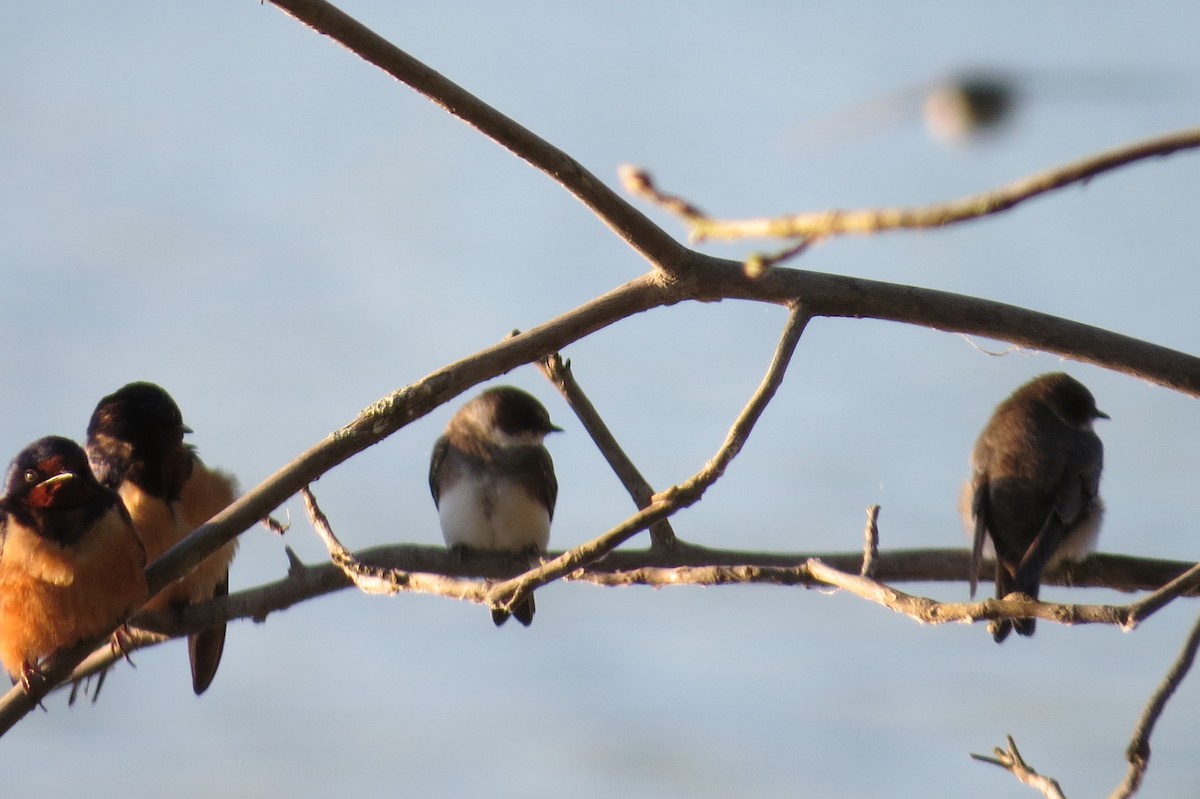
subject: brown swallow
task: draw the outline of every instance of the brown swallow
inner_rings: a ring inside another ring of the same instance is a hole
[[[552,459],[543,442],[547,434],[562,430],[551,423],[548,412],[534,397],[517,388],[505,386],[488,389],[456,411],[433,449],[428,482],[438,511],[444,539],[451,549],[540,553],[546,551],[558,489]],[[530,625],[536,609],[533,594],[526,596],[511,612],[524,626]],[[511,614],[496,608],[491,612],[495,625],[501,626]]]
[[[183,438],[192,431],[184,423],[178,405],[164,389],[152,383],[135,381],[99,401],[88,426],[87,453],[99,481],[118,491],[144,544],[150,563],[235,500],[238,488],[232,475],[207,467]],[[163,590],[146,605],[147,609],[176,608],[228,594],[228,571],[237,547],[233,540],[207,558],[191,572]],[[188,636],[194,693],[202,694],[214,679],[223,651],[226,633],[225,624]]]
[[[977,440],[971,457],[972,477],[964,488],[964,516],[974,535],[969,581],[973,598],[986,537],[991,539],[996,553],[996,598],[1018,591],[1037,600],[1043,569],[1064,558],[1079,559],[1094,547],[1104,510],[1098,491],[1103,461],[1103,444],[1093,429],[1093,420],[1110,418],[1098,409],[1090,391],[1074,378],[1060,372],[1042,375],[1023,385],[998,406]],[[988,627],[999,644],[1013,628],[1023,637],[1034,634],[1035,619],[997,620]]]

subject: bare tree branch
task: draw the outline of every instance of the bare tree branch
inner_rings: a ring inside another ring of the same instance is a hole
[[[1111,799],[1126,799],[1139,789],[1150,760],[1151,751],[1149,742],[1154,728],[1166,705],[1192,667],[1200,641],[1200,619],[1198,619],[1191,631],[1183,648],[1139,717],[1126,755],[1129,765],[1123,781],[1111,795]]]
[[[808,563],[813,560],[848,574],[861,567],[862,553],[770,553],[708,548],[680,541],[674,550],[620,549],[562,579],[602,586],[671,586],[750,584],[815,587],[828,584],[810,574]],[[285,546],[288,561],[287,576],[277,581],[177,610],[142,611],[131,620],[127,648],[130,652],[237,620],[265,621],[270,614],[355,585],[343,566],[330,562],[306,566]],[[447,578],[470,579],[478,588],[478,597],[456,588],[444,595],[483,603],[488,584],[522,573],[523,559],[500,553],[475,553],[468,561],[456,557],[444,547],[397,544],[370,548],[350,554],[363,574],[396,583],[398,592],[408,590],[405,575],[416,573]],[[1043,585],[1116,588],[1125,591],[1149,590],[1186,574],[1194,564],[1098,553],[1079,563],[1063,563],[1044,574]],[[876,559],[876,579],[889,582],[964,582],[970,553],[962,549],[915,549],[880,552]],[[69,677],[76,682],[113,665],[122,657],[104,642]],[[424,584],[428,593],[439,594],[437,581]],[[1129,606],[1128,615],[1136,615],[1139,602]],[[1200,596],[1200,589],[1193,587],[1187,596]],[[942,617],[939,621],[967,620]],[[988,561],[985,573],[994,565]]]
[[[807,562],[808,573],[813,579],[844,590],[926,624],[940,624],[950,622],[975,622],[994,619],[1037,618],[1068,625],[1097,623],[1115,625],[1127,630],[1166,604],[1162,602],[1148,611],[1138,603],[1126,605],[1083,605],[1048,603],[1030,599],[988,599],[980,602],[948,603],[901,592],[877,580],[833,568],[816,559]]]
[[[488,593],[488,606],[508,610],[533,590],[598,560],[637,533],[685,508],[699,501],[708,488],[720,478],[729,464],[740,451],[761,414],[776,392],[810,316],[802,304],[793,308],[772,361],[760,385],[733,425],[715,456],[688,480],[653,497],[651,504],[608,532],[516,577],[493,586]]]
[[[688,227],[692,240],[762,238],[813,240],[837,236],[872,234],[888,230],[937,228],[1000,213],[1037,196],[1078,183],[1085,183],[1100,174],[1144,160],[1200,147],[1200,128],[1192,128],[1125,146],[1018,180],[1008,185],[957,200],[922,207],[854,210],[831,210],[769,218],[738,220],[719,220],[708,217],[687,201],[676,196],[662,193],[644,170],[628,166],[622,168],[622,182],[627,191],[657,204],[680,217]]]
[[[1143,620],[1179,596],[1191,594],[1200,586],[1200,563],[1166,584],[1139,602],[1132,606],[1129,623],[1125,629],[1132,629]]]
[[[539,360],[538,365],[544,376],[558,389],[574,412],[622,484],[630,494],[637,508],[642,509],[649,505],[655,492],[624,451],[574,377],[570,361],[564,361],[557,351]],[[649,530],[652,548],[670,548],[676,546],[677,538],[669,522],[665,519],[652,525]]]
[[[331,562],[361,591],[368,594],[392,595],[404,591],[433,594],[446,597],[483,603],[486,595],[477,581],[439,575],[426,572],[415,572],[398,569],[373,566],[359,559],[340,543],[310,489],[306,486],[301,492],[310,521],[330,553]]]
[[[1040,792],[1047,799],[1066,799],[1056,780],[1039,774],[1023,760],[1011,735],[1006,737],[1008,749],[994,748],[994,757],[971,753],[971,757],[976,760],[996,765],[1010,772],[1021,782]]]

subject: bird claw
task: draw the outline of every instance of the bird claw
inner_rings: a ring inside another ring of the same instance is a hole
[[[127,625],[123,624],[114,631],[110,641],[110,645],[114,654],[119,654],[131,667],[136,668],[136,664],[131,659],[130,654],[132,647],[132,634]]]
[[[19,677],[19,682],[25,692],[30,695],[34,696],[44,691],[48,681],[45,673],[37,665],[27,661],[22,664]]]

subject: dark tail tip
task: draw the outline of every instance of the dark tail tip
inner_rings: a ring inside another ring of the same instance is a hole
[[[189,636],[188,640],[189,658],[191,665],[193,692],[198,696],[204,693],[211,684],[216,675],[223,652],[226,635],[226,626],[222,626]]]
[[[530,594],[518,603],[510,612],[502,609],[492,609],[492,620],[497,627],[502,626],[510,616],[515,617],[523,626],[527,627],[531,624],[536,611],[534,596]]]
[[[513,608],[513,615],[523,626],[527,627],[531,624],[536,611],[536,608],[533,594],[529,594],[518,605]]]
[[[515,605],[511,612],[498,608],[492,608],[492,623],[498,627],[508,621],[510,616],[518,621],[524,626],[528,626],[533,623],[533,614],[538,610],[538,606],[534,605],[533,594],[529,595]]]
[[[222,625],[188,636],[188,648],[194,694],[198,696],[204,693],[211,684],[216,675],[223,653],[226,637],[226,625]],[[214,587],[213,599],[228,596],[228,572]]]
[[[987,629],[992,635],[996,643],[1002,643],[1007,637],[1011,631],[1015,630],[1018,635],[1028,637],[1033,635],[1035,631],[1035,619],[1018,619],[1016,620],[999,620],[991,622]]]
[[[997,644],[1001,643],[1007,638],[1013,627],[1011,620],[995,620],[988,624],[988,630]]]

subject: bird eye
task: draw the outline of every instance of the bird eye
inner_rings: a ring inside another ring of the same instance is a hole
[[[29,469],[24,472],[23,479],[28,484],[33,484],[37,482],[39,476],[37,470]]]

